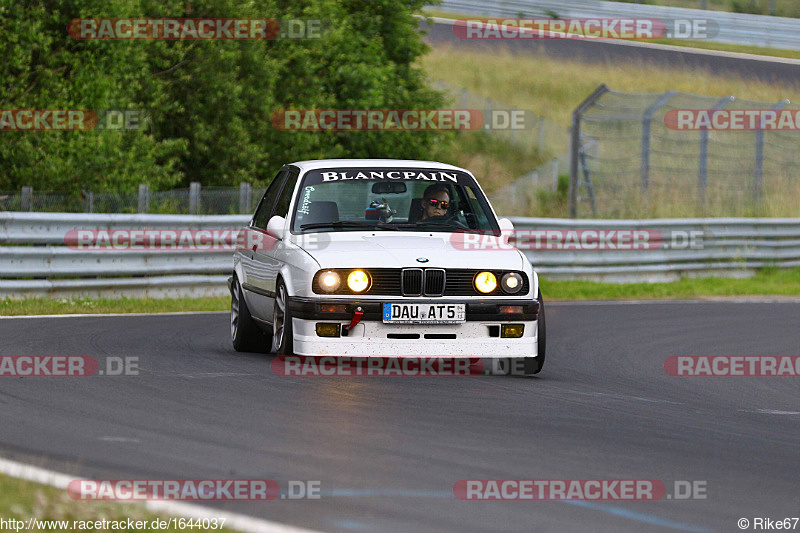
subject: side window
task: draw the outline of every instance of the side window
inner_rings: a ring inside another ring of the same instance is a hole
[[[288,178],[275,206],[272,216],[277,215],[281,216],[285,218],[288,217],[289,207],[299,173],[297,170],[290,170]]]
[[[265,229],[277,197],[287,172],[285,170],[279,172],[272,181],[268,187],[257,209],[252,222],[252,226],[260,229]]]

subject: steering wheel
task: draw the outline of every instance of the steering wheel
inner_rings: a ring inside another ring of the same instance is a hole
[[[419,222],[435,222],[433,223],[441,222],[453,225],[463,229],[469,229],[469,227],[460,221],[457,217],[457,213],[447,213],[449,214],[442,215],[432,216],[425,219]]]

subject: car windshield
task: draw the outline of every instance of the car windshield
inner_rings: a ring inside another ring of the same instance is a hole
[[[291,228],[294,233],[310,232],[379,230],[384,231],[433,231],[442,232],[473,231],[490,232],[499,236],[499,227],[486,199],[471,176],[463,171],[431,168],[328,168],[309,171],[304,175],[294,209]]]

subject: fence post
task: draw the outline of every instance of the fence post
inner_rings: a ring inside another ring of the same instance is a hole
[[[585,111],[598,101],[600,97],[611,90],[605,84],[601,84],[596,90],[573,111],[572,118],[570,156],[570,176],[569,199],[569,214],[570,218],[577,218],[577,192],[579,176],[580,133],[580,122]]]
[[[251,183],[241,182],[240,184],[239,205],[240,203],[239,212],[241,214],[247,214],[251,212]]]
[[[29,186],[23,186],[21,191],[20,208],[23,211],[32,211],[32,204],[33,188]]]
[[[138,201],[138,213],[147,213],[149,210],[149,185],[145,184],[139,184]]]
[[[201,184],[198,182],[190,182],[189,199],[189,210],[190,214],[197,214],[200,204],[200,198]]]
[[[698,178],[698,199],[701,206],[705,206],[705,195],[707,184],[708,142],[708,129],[702,129],[700,133],[699,173]],[[712,111],[722,109],[735,100],[735,96],[728,96],[719,100],[711,110]]]
[[[758,203],[762,199],[763,191],[763,175],[764,153],[764,139],[765,131],[757,128],[755,136],[755,157],[753,194],[754,202]],[[774,105],[772,109],[776,111],[782,109],[791,102],[788,100],[783,100]]]
[[[539,117],[538,138],[538,142],[539,154],[543,153],[544,148],[545,124],[543,117]]]
[[[510,114],[509,123],[509,127],[511,131],[510,138],[512,143],[515,142],[515,129],[514,125],[516,113],[516,108],[514,105]]]
[[[491,127],[492,107],[492,100],[487,98],[486,101],[486,113],[484,119],[484,134],[488,137],[490,133],[489,128]]]
[[[649,187],[650,155],[651,126],[653,115],[662,107],[678,92],[671,90],[664,93],[646,109],[643,115],[642,130],[641,169],[641,185],[643,191],[647,191]]]
[[[552,165],[553,191],[557,191],[558,187],[559,169],[559,161],[557,157],[552,160]]]

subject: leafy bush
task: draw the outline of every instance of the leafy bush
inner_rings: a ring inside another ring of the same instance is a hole
[[[428,87],[415,61],[426,51],[412,14],[421,8],[425,0],[317,0],[302,2],[255,0],[246,3],[227,0],[123,0],[109,3],[104,0],[0,0],[0,109],[141,109],[150,112],[149,128],[133,131],[2,132],[0,190],[17,190],[25,184],[42,191],[119,190],[133,193],[141,182],[157,191],[198,181],[205,185],[234,185],[244,181],[264,186],[284,162],[327,157],[374,157],[427,158],[442,134],[434,132],[335,132],[311,133],[281,132],[270,126],[272,112],[287,108],[372,109],[437,108],[443,97]],[[324,23],[323,38],[295,40],[147,41],[74,40],[64,30],[71,19],[96,18],[232,18],[321,19]]]

